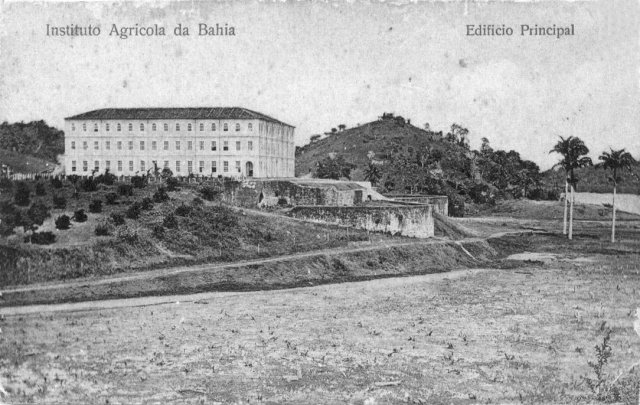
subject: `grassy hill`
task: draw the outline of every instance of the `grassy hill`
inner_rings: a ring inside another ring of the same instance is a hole
[[[581,192],[608,193],[612,192],[612,184],[607,180],[611,176],[611,172],[593,167],[588,167],[577,170],[576,174],[579,180],[576,191]],[[640,163],[636,163],[633,168],[633,172],[622,172],[623,181],[619,183],[617,189],[618,193],[640,194]],[[565,173],[562,169],[556,170],[551,169],[543,173],[543,182],[548,188],[558,187],[564,192]]]
[[[0,163],[9,166],[15,173],[37,173],[50,170],[56,166],[56,163],[53,161],[35,157],[11,151],[0,149]]]

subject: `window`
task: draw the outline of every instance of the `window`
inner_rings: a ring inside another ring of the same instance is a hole
[[[228,151],[229,150],[228,141],[224,141],[223,144],[223,149],[224,151]]]
[[[170,149],[169,148],[169,141],[164,141],[163,149],[166,150]]]
[[[204,150],[204,141],[200,141],[199,144],[199,148],[200,150]]]
[[[144,131],[144,123],[140,123],[140,131]]]
[[[86,172],[88,171],[88,163],[87,161],[83,161],[83,171]]]
[[[117,149],[120,150],[122,149],[122,141],[117,141]]]
[[[105,141],[105,148],[106,150],[110,150],[110,141]]]
[[[76,162],[74,159],[71,163],[71,171],[74,172],[76,171]]]
[[[241,163],[240,161],[236,161],[236,169],[239,174],[241,171]]]
[[[110,160],[106,160],[105,163],[105,168],[106,170],[110,170]]]
[[[248,150],[251,151],[253,150],[253,143],[252,141],[248,141]]]
[[[225,123],[223,125],[223,131],[228,131],[228,125],[229,124]]]
[[[76,131],[76,128],[74,123],[72,123],[71,126],[72,131]]]
[[[169,168],[169,161],[164,161],[164,166],[162,167],[166,168]]]
[[[211,164],[212,170],[211,168],[212,173],[216,173],[217,171],[217,163],[216,161],[212,161]]]
[[[204,169],[204,161],[199,161],[199,172],[202,173],[203,173]]]
[[[240,141],[236,141],[236,151],[240,151],[241,149],[241,143]]]
[[[132,132],[133,130],[133,125],[134,124],[130,123],[128,125],[128,131]]]
[[[179,173],[180,171],[180,161],[176,161],[176,173]]]
[[[99,143],[98,141],[94,141],[94,150],[98,150],[99,148]]]
[[[106,131],[109,132],[110,130],[110,124],[108,123],[106,123],[105,126]]]
[[[156,123],[153,123],[152,126],[152,131],[156,131],[157,130],[157,126]]]
[[[199,131],[204,131],[204,123],[200,123],[199,126]]]
[[[134,163],[133,161],[129,161],[129,170],[130,172],[134,171]]]
[[[121,124],[119,123],[117,123],[117,131],[120,132],[121,130]]]
[[[229,171],[229,168],[228,161],[224,161],[223,164],[223,170],[225,173]]]
[[[83,123],[82,126],[84,132],[86,132],[86,123]]]
[[[140,150],[145,150],[145,143],[144,141],[140,141]]]
[[[192,131],[192,124],[190,123],[188,123],[187,127],[187,131]]]
[[[128,148],[129,150],[133,150],[133,141],[129,141],[128,144]]]
[[[236,132],[239,131],[240,131],[241,127],[242,126],[238,123],[237,122],[235,128]]]
[[[178,123],[175,124],[175,129],[176,131],[180,131],[180,124]]]
[[[214,123],[212,123],[211,128],[212,131],[216,131],[216,124]]]
[[[217,145],[216,141],[212,141],[211,144],[211,149],[212,151],[216,151],[217,149]]]
[[[188,173],[192,173],[193,169],[193,162],[191,161],[186,162],[188,163]]]
[[[168,131],[168,124],[166,123],[165,122],[163,127],[164,131]]]
[[[95,160],[97,161],[94,161],[94,169],[97,171],[99,171],[99,161]]]
[[[249,131],[253,131],[253,127],[252,123],[249,123],[248,125],[248,129]]]
[[[193,148],[193,143],[192,141],[188,141],[187,145],[187,149],[190,150],[194,149]]]
[[[122,170],[122,161],[118,161],[117,164],[117,169],[120,173]]]
[[[86,150],[88,149],[88,146],[87,141],[83,141],[83,149]]]
[[[144,172],[145,170],[145,161],[140,161],[140,171]]]
[[[180,150],[180,141],[176,141],[175,144],[175,148],[176,150]]]
[[[152,141],[152,150],[156,150],[157,148],[157,143],[156,141]]]
[[[94,132],[98,132],[98,124],[96,123],[94,123]]]
[[[71,141],[71,149],[74,150],[76,149],[75,145],[75,141]]]

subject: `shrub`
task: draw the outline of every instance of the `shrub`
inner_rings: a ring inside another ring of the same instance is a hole
[[[114,193],[115,192],[110,192],[105,195],[105,199],[107,204],[112,205],[116,204],[116,202],[118,198],[118,194]]]
[[[133,244],[137,242],[139,238],[137,230],[125,225],[120,227],[116,231],[116,237],[121,240],[129,244]]]
[[[89,177],[90,178],[82,179],[79,183],[79,188],[84,191],[87,192],[93,192],[97,190],[97,183],[93,178]]]
[[[55,208],[59,209],[63,209],[67,206],[66,205],[67,202],[65,197],[60,195],[54,195],[52,200],[53,200],[54,209]]]
[[[116,226],[120,226],[125,224],[125,219],[123,215],[119,213],[112,213],[111,215],[111,219],[114,225]]]
[[[153,200],[158,203],[160,203],[169,200],[169,197],[165,188],[163,187],[159,187],[157,191],[155,192],[153,196]]]
[[[21,206],[25,206],[29,205],[30,201],[30,190],[28,184],[25,182],[21,181],[16,183],[16,188],[14,196],[14,200],[16,204]]]
[[[102,212],[102,200],[93,200],[89,205],[89,212],[91,212],[95,214]]]
[[[448,214],[453,217],[464,217],[464,213],[465,205],[464,198],[457,194],[450,194],[448,197]]]
[[[288,205],[288,202],[286,198],[284,197],[280,197],[278,200],[278,205],[282,207],[284,207]]]
[[[108,169],[106,169],[104,174],[99,174],[101,175],[97,176],[95,182],[100,183],[107,185],[113,185],[116,179],[116,176],[110,173]]]
[[[38,225],[42,225],[46,218],[50,217],[49,207],[44,204],[40,202],[35,202],[37,203],[33,203],[27,211],[27,217],[33,224]]]
[[[62,182],[59,178],[55,177],[53,178],[51,178],[50,182],[52,187],[56,189],[60,189],[63,187],[63,183]]]
[[[141,213],[141,204],[137,201],[132,204],[129,207],[126,212],[126,217],[132,219],[138,219]]]
[[[40,182],[39,181],[36,185],[35,190],[35,194],[39,196],[43,196],[46,195],[46,190],[44,184]]]
[[[136,175],[131,178],[131,182],[134,188],[143,188],[147,185],[148,181],[147,177],[145,176],[140,176]]]
[[[153,207],[153,201],[151,198],[147,197],[146,197],[144,198],[143,198],[140,205],[143,210],[151,210]]]
[[[174,191],[178,189],[179,183],[178,179],[177,179],[174,177],[170,177],[166,179],[166,184],[168,192],[169,191]]]
[[[191,212],[192,211],[190,207],[183,204],[182,204],[176,208],[174,212],[177,216],[185,217],[189,216],[189,215]]]
[[[192,204],[196,206],[201,206],[205,203],[204,202],[200,197],[196,197],[192,200]]]
[[[133,196],[133,186],[130,184],[121,184],[119,185],[118,186],[118,193],[123,196]]]
[[[113,226],[106,222],[102,222],[96,226],[94,231],[97,236],[107,236],[111,235],[113,230]]]
[[[15,227],[20,225],[22,215],[20,210],[16,208],[14,204],[8,201],[0,202],[0,235],[5,236],[11,235]]]
[[[62,215],[58,217],[57,217],[55,221],[55,225],[57,229],[62,230],[68,230],[71,224],[70,217],[66,215]]]
[[[213,201],[217,199],[219,197],[220,193],[218,190],[211,186],[205,185],[205,186],[200,187],[199,192],[202,197],[203,198],[208,201]]]
[[[165,179],[173,176],[173,172],[167,167],[165,167],[161,172],[161,177]]]
[[[163,220],[163,226],[170,229],[173,229],[178,227],[178,223],[177,219],[174,214],[168,214]]]
[[[158,239],[159,239],[163,238],[164,234],[164,227],[161,225],[155,225],[152,230],[153,236]]]
[[[30,239],[31,243],[43,245],[50,244],[54,243],[56,238],[54,234],[52,232],[48,231],[43,231],[45,232],[35,232],[31,235]],[[30,238],[26,238],[27,240]]]
[[[85,209],[79,209],[74,212],[73,220],[76,222],[84,222],[87,220],[87,216],[84,210]]]
[[[13,183],[10,179],[6,178],[2,177],[4,178],[0,178],[0,189],[3,190],[8,191],[12,189],[13,187]]]

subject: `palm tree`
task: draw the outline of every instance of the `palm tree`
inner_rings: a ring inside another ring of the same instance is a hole
[[[567,139],[561,137],[550,153],[558,153],[563,156],[562,160],[553,167],[560,166],[565,170],[566,177],[565,182],[565,205],[563,225],[563,234],[566,234],[567,214],[567,195],[569,186],[571,192],[569,214],[569,239],[572,239],[573,231],[573,208],[575,197],[575,187],[578,181],[575,175],[575,169],[592,165],[591,158],[584,156],[589,153],[589,150],[581,139],[570,135]]]
[[[364,174],[364,178],[372,183],[373,186],[375,186],[382,176],[380,170],[377,165],[373,164],[373,162],[370,162],[367,168],[365,169]]]
[[[615,233],[616,211],[615,201],[618,182],[622,180],[621,176],[618,176],[623,170],[632,171],[632,166],[635,161],[629,152],[626,152],[625,149],[615,150],[611,149],[610,152],[603,152],[598,158],[603,162],[596,165],[597,168],[609,169],[612,170],[612,175],[609,179],[613,184],[613,196],[612,207],[613,211],[612,216],[612,220],[611,243],[615,242]]]

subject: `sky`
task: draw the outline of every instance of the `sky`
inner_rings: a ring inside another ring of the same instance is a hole
[[[548,152],[560,136],[580,136],[591,150],[593,159],[609,148],[625,148],[640,159],[640,89],[639,1],[599,1],[493,2],[378,2],[372,1],[174,2],[4,2],[0,16],[0,121],[42,120],[61,128],[65,117],[100,108],[156,107],[240,106],[262,112],[295,126],[297,145],[307,144],[309,137],[345,123],[349,127],[374,120],[386,111],[409,118],[414,125],[446,132],[454,122],[469,128],[471,147],[478,147],[485,136],[494,148],[513,149],[547,169],[559,159]],[[562,38],[520,35],[520,24],[574,26],[575,35]],[[71,24],[101,26],[100,37],[46,36],[47,25],[59,27]],[[108,34],[115,27],[164,26],[167,36],[135,36],[124,39]],[[503,25],[514,28],[513,36],[467,36],[467,24]],[[198,36],[198,24],[234,26],[236,36]],[[179,23],[189,28],[191,36],[174,36],[173,29]]]

